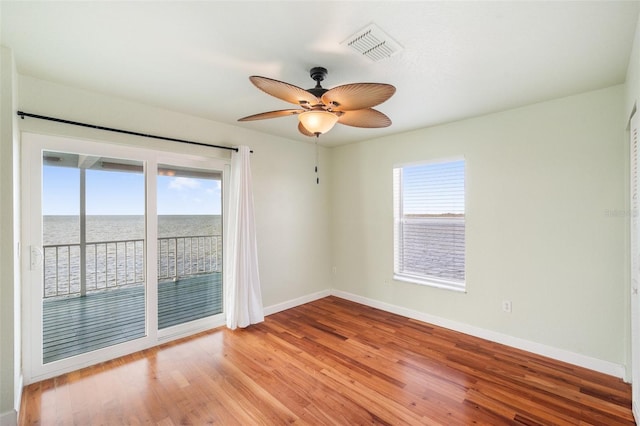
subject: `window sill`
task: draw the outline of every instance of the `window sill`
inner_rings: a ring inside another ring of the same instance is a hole
[[[416,276],[399,274],[394,274],[393,277],[394,280],[406,282],[420,285],[424,285],[436,288],[454,291],[464,293],[466,293],[465,283],[443,280],[435,278],[432,278]]]

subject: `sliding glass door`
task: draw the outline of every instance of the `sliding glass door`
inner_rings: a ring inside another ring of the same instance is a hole
[[[145,181],[142,161],[46,150],[42,154],[42,246],[43,262],[42,325],[43,329],[42,360],[45,364],[146,336],[145,307]]]
[[[222,172],[169,164],[159,164],[158,168],[157,187],[158,237],[158,329],[164,329],[222,313]]]
[[[25,317],[24,328],[25,379],[27,383],[150,347],[162,342],[223,324],[222,252],[224,175],[228,164],[221,160],[181,154],[165,155],[154,151],[43,135],[23,134],[23,243],[25,247],[23,267]]]

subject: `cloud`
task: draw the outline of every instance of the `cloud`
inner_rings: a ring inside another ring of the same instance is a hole
[[[188,189],[198,189],[201,185],[200,181],[194,179],[183,177],[177,177],[170,180],[169,189],[181,190]]]
[[[219,180],[215,180],[211,183],[213,183],[212,187],[207,188],[206,191],[207,194],[219,194],[221,187],[221,181]]]

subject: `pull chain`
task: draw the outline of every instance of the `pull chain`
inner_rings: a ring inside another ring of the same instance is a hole
[[[319,184],[318,167],[319,156],[318,151],[318,143],[319,135],[317,132],[316,136],[315,147],[315,167],[316,179],[316,183]]]

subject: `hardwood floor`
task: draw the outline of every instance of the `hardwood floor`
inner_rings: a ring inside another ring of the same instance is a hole
[[[232,331],[221,328],[28,386],[23,394],[20,424],[148,424],[171,425],[183,424],[266,425],[290,423],[320,425],[390,424],[496,425],[507,424],[632,425],[630,386],[612,377],[367,307],[334,297],[330,297],[269,316],[264,323],[241,330]]]

